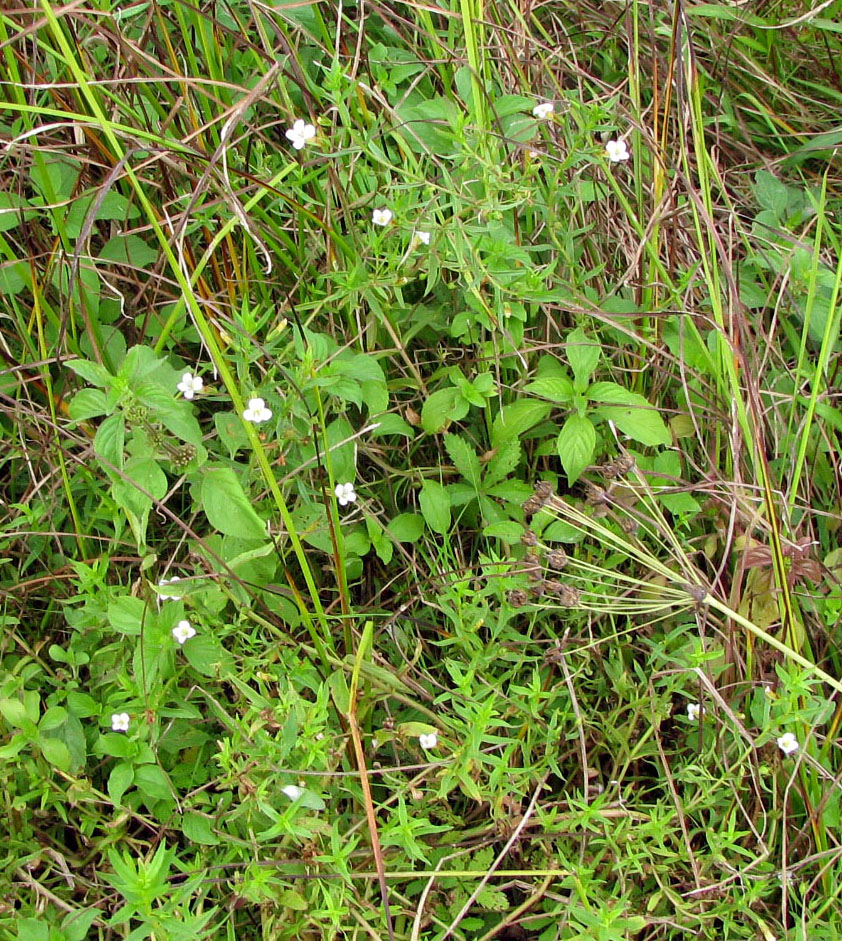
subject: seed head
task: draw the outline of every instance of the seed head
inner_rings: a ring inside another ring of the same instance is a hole
[[[176,470],[184,470],[196,456],[196,449],[194,445],[186,443],[175,448],[171,458],[173,466]]]
[[[526,499],[522,505],[523,510],[525,515],[530,516],[540,510],[543,504],[537,496],[533,495]]]
[[[565,607],[575,607],[579,605],[580,599],[580,594],[579,590],[572,586],[567,584],[561,584],[558,593],[559,604]]]
[[[608,479],[614,479],[630,472],[634,466],[634,460],[629,454],[622,454],[612,461],[602,466],[602,472],[604,477]]]
[[[555,489],[551,482],[544,480],[539,480],[536,484],[534,490],[534,495],[540,500],[543,505],[550,497],[554,495]]]
[[[510,591],[508,597],[508,601],[511,606],[517,608],[524,606],[528,601],[527,593],[519,589],[515,589]]]
[[[520,540],[523,545],[529,547],[533,547],[537,545],[537,537],[535,533],[529,529],[525,529]]]
[[[568,561],[568,557],[566,553],[563,549],[556,549],[547,553],[546,559],[549,567],[558,570],[564,569]]]

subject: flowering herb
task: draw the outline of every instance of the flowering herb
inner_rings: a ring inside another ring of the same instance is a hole
[[[129,730],[130,718],[129,714],[124,712],[125,713],[116,713],[111,715],[111,725],[112,731],[119,732],[125,732]]]
[[[177,386],[178,391],[180,391],[186,399],[190,400],[194,398],[195,394],[203,391],[203,380],[200,376],[194,375],[190,372],[185,372]]]
[[[799,743],[795,735],[791,732],[786,732],[776,740],[778,747],[780,748],[784,755],[788,756],[795,752],[799,749]]]
[[[295,149],[300,150],[304,148],[308,141],[312,140],[315,136],[316,132],[314,125],[307,123],[302,119],[296,119],[291,129],[286,130],[285,135]]]
[[[622,140],[610,140],[605,147],[605,155],[610,162],[617,163],[629,160],[630,154],[626,142]]]
[[[172,630],[172,635],[179,645],[183,645],[188,640],[195,636],[197,632],[190,624],[188,620],[181,620]]]
[[[242,416],[244,420],[258,425],[271,419],[273,412],[266,406],[263,398],[256,397],[249,399],[247,408],[243,411]]]
[[[348,482],[343,484],[337,484],[334,490],[336,498],[341,507],[356,502],[357,498],[353,483]]]

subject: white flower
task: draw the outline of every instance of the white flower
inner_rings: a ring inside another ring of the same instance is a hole
[[[303,795],[303,789],[296,785],[291,784],[285,786],[280,790],[293,802]]]
[[[180,391],[186,399],[193,399],[194,395],[203,390],[203,379],[199,376],[195,376],[190,372],[185,372],[177,386],[178,391]]]
[[[158,583],[158,588],[163,588],[167,585],[175,583],[181,580],[179,576],[174,576],[169,579],[163,578]],[[179,600],[180,596],[178,595],[171,595],[163,593],[158,594],[160,601],[175,600]]]
[[[550,102],[543,102],[545,103],[540,103],[534,106],[532,110],[533,116],[540,120],[548,119],[550,115],[554,113],[554,105]]]
[[[605,154],[608,160],[615,163],[629,160],[630,154],[626,142],[622,140],[610,140],[605,146]]]
[[[393,220],[393,214],[391,210],[387,208],[380,208],[374,210],[372,214],[372,222],[376,225],[385,227]]]
[[[264,399],[256,397],[257,398],[250,398],[248,402],[248,407],[243,411],[242,416],[244,420],[258,424],[269,420],[272,416],[272,411],[266,407]]]
[[[334,493],[341,507],[356,502],[357,498],[353,483],[348,482],[343,484],[336,484]]]
[[[697,722],[701,711],[700,703],[692,702],[687,704],[687,717],[692,722]]]
[[[128,731],[130,721],[130,717],[128,713],[116,713],[111,715],[111,725],[112,731],[119,732],[124,732]]]
[[[179,645],[183,645],[188,640],[195,636],[197,632],[190,624],[188,620],[180,620],[175,628],[172,629],[172,635]]]
[[[293,147],[297,150],[303,149],[308,141],[314,138],[316,131],[315,127],[301,119],[297,119],[294,123],[292,128],[288,129],[285,133],[287,139],[291,141]]]
[[[422,243],[427,246],[429,246],[431,239],[431,233],[426,231],[416,231],[414,234],[414,239],[418,242]]]
[[[421,734],[419,737],[419,743],[422,749],[426,750],[430,750],[436,747],[438,739],[437,738],[437,734],[434,732],[429,734]]]
[[[791,732],[786,732],[776,740],[778,746],[785,755],[788,756],[799,749],[799,744],[795,735]]]

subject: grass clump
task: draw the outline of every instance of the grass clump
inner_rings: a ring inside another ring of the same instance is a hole
[[[448,6],[105,4],[1,12],[0,346],[3,443],[0,695],[0,796],[4,825],[0,929],[7,938],[525,939],[834,938],[839,934],[839,478],[835,384],[839,358],[838,32],[822,10],[590,5],[526,8],[467,0]]]

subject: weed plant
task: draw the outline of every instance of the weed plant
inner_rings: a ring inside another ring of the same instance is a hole
[[[100,939],[503,939],[637,941],[697,938],[821,941],[842,935],[840,819],[840,462],[840,5],[688,3],[268,3],[179,1],[39,3],[0,9],[0,462],[0,620],[0,934],[29,941]]]

